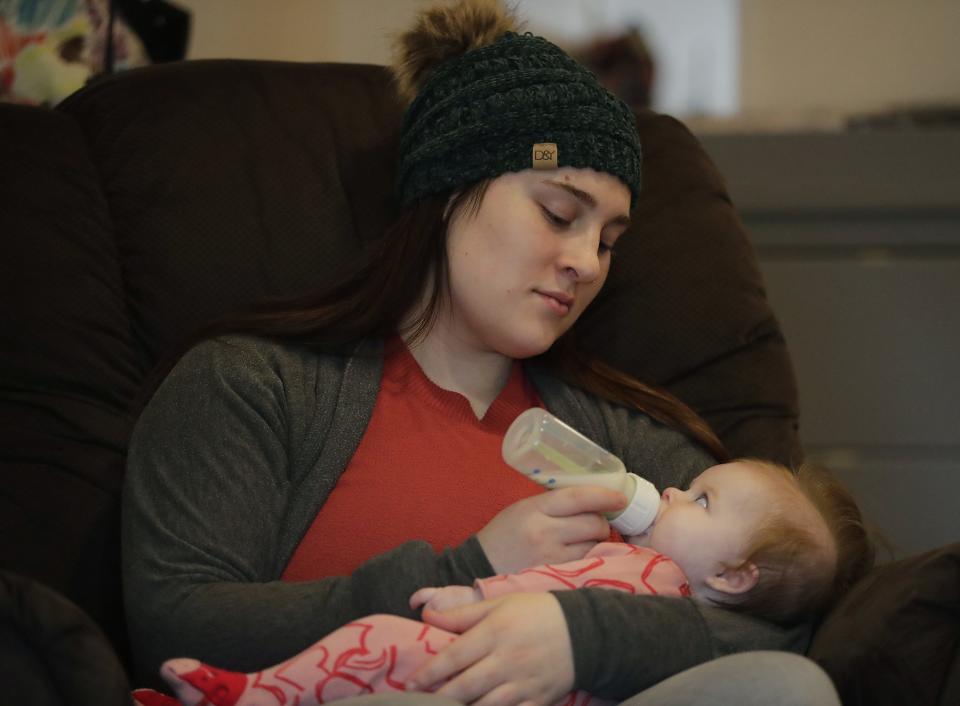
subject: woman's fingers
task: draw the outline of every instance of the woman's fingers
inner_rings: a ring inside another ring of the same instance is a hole
[[[622,493],[598,486],[578,486],[551,491],[541,496],[541,509],[546,515],[557,518],[566,517],[587,513],[596,513],[613,512],[623,509],[627,504],[628,500]]]
[[[440,696],[447,696],[462,703],[468,703],[474,706],[513,706],[523,701],[523,696],[518,689],[516,684],[512,682],[501,683],[497,676],[496,659],[488,658],[478,663],[459,676],[454,691],[454,685],[449,685],[452,693],[441,693],[443,689],[437,691]]]
[[[520,500],[501,511],[477,533],[477,539],[496,573],[515,573],[535,565],[573,560],[583,556],[573,555],[567,545],[581,545],[588,541],[599,541],[609,537],[609,526],[599,513],[617,511],[625,506],[626,498],[618,492],[596,486],[583,486],[552,491]]]
[[[551,594],[515,594],[442,613],[425,611],[424,620],[432,625],[462,634],[411,676],[412,686],[423,689],[446,679],[436,693],[460,702],[486,706],[512,705],[528,701],[540,706],[552,704],[572,688],[574,675],[573,661],[566,622],[559,604]]]
[[[437,683],[450,678],[484,658],[490,652],[491,644],[483,629],[471,634],[469,639],[460,638],[443,649],[425,664],[420,666],[410,677],[406,687],[411,690],[423,690]],[[426,609],[423,614],[423,621],[436,627],[455,633],[463,633],[485,617],[498,603],[496,599],[454,609],[443,613]]]
[[[461,672],[435,692],[438,696],[445,696],[459,703],[470,704],[475,704],[503,686],[496,663],[495,659],[489,655],[487,655]],[[492,703],[488,698],[487,702]]]
[[[577,561],[584,558],[587,553],[596,546],[597,542],[593,541],[584,541],[586,542],[568,544],[566,548],[569,556],[553,563],[558,564]],[[605,534],[604,539],[607,538]]]
[[[424,622],[447,631],[459,634],[464,633],[478,623],[497,607],[502,598],[495,598],[441,612],[430,610],[425,610],[422,618]]]
[[[610,531],[609,523],[603,516],[591,513],[558,519],[554,521],[551,531],[555,533],[557,539],[561,544],[570,545],[591,541],[595,542],[609,539]]]

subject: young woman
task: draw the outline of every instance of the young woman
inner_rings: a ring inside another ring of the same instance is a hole
[[[706,425],[681,403],[578,354],[572,325],[602,287],[640,186],[640,147],[630,111],[560,49],[538,37],[514,33],[510,19],[490,2],[467,2],[426,11],[402,40],[397,82],[412,99],[403,124],[398,186],[404,212],[370,255],[342,281],[295,301],[281,302],[214,330],[179,360],[142,413],[131,442],[123,509],[124,582],[133,653],[145,685],[158,684],[161,661],[183,654],[232,670],[252,671],[283,660],[358,617],[377,612],[417,618],[407,599],[423,586],[455,585],[537,564],[576,560],[610,533],[601,513],[621,508],[626,499],[602,488],[565,489],[547,494],[503,464],[499,451],[502,434],[520,411],[539,404],[598,441],[659,487],[682,486],[726,453]],[[436,680],[454,676],[440,692],[461,702],[547,704],[576,687],[620,699],[718,655],[752,649],[803,647],[806,634],[673,598],[639,597],[587,589],[558,594],[506,597],[436,617],[438,627],[464,634],[423,673]]]

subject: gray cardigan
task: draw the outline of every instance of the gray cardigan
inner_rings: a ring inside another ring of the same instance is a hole
[[[191,656],[223,668],[251,671],[282,661],[351,620],[376,612],[417,617],[407,606],[408,597],[421,586],[471,583],[494,572],[475,538],[438,554],[424,541],[411,541],[366,562],[351,575],[290,584],[279,579],[288,561],[354,453],[372,413],[382,374],[382,344],[365,341],[350,355],[332,356],[250,337],[232,336],[202,343],[187,354],[165,380],[138,421],[130,444],[122,512],[123,572],[128,624],[141,686],[156,685],[159,662],[174,656]],[[608,698],[625,698],[672,674],[722,654],[749,649],[804,649],[808,635],[805,628],[789,630],[678,598],[631,596],[608,590],[588,589],[557,593],[573,640],[577,687]],[[627,466],[659,486],[683,486],[713,460],[681,434],[652,421],[649,417],[599,400],[528,366],[527,372],[548,409],[622,458]]]

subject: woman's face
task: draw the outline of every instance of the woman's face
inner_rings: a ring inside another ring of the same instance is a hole
[[[440,324],[462,344],[515,358],[525,358],[545,352],[576,320],[600,290],[609,271],[612,247],[629,225],[630,190],[615,177],[588,169],[562,168],[548,171],[532,170],[505,174],[490,182],[479,209],[473,214],[467,208],[452,217],[447,240],[450,298]]]

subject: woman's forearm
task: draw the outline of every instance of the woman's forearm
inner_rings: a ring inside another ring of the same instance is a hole
[[[575,670],[575,687],[605,698],[622,699],[635,694],[683,670],[722,655],[754,649],[770,649],[803,652],[809,637],[809,626],[783,628],[758,619],[699,604],[692,599],[655,596],[636,596],[600,589],[554,592],[562,607],[572,642]]]

